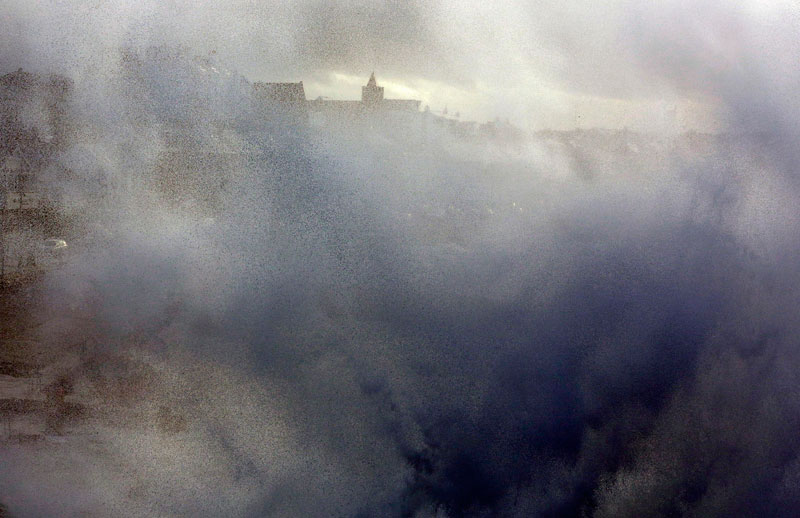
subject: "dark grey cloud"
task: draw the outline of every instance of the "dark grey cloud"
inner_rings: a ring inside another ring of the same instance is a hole
[[[312,2],[295,6],[295,14],[292,18],[295,23],[294,41],[297,55],[313,69],[359,71],[374,69],[390,69],[399,74],[432,74],[436,70],[446,74],[451,67],[437,34],[433,9],[421,2],[355,2],[332,6],[326,3]]]
[[[12,3],[2,24],[6,47],[4,71],[19,66],[55,69],[77,76],[88,68],[104,67],[121,45],[143,46],[167,42],[190,47],[198,55],[215,55],[253,80],[312,80],[334,90],[330,72],[363,75],[375,70],[381,76],[414,85],[426,80],[425,95],[437,97],[437,91],[456,90],[466,99],[453,102],[478,106],[484,119],[492,106],[511,102],[519,120],[528,123],[528,112],[542,111],[541,106],[567,104],[556,117],[573,121],[569,108],[579,95],[626,100],[640,98],[652,100],[671,95],[671,84],[657,75],[644,72],[637,58],[635,8],[625,3],[599,6],[591,2],[558,6],[518,0],[495,4],[392,2],[340,2],[332,4],[309,1],[252,3],[207,1],[199,4],[175,0],[168,2],[73,4],[38,2]],[[526,91],[544,100],[498,98]],[[609,114],[607,125],[616,125],[619,113]]]
[[[247,84],[226,61],[224,46],[209,62],[206,48],[177,48],[151,18],[140,26],[145,42],[119,31],[131,48],[84,77],[72,108],[82,130],[60,160],[106,175],[113,202],[93,215],[112,237],[113,246],[91,247],[65,270],[43,280],[40,317],[49,323],[40,332],[54,343],[88,340],[73,375],[82,384],[105,387],[112,396],[96,420],[83,425],[97,442],[72,437],[53,449],[3,446],[0,499],[15,515],[316,516],[543,516],[792,515],[797,499],[797,319],[793,308],[798,292],[794,153],[790,149],[795,111],[781,67],[744,66],[736,58],[720,72],[709,72],[729,47],[702,46],[729,19],[751,28],[745,12],[712,9],[707,17],[679,5],[666,9],[667,19],[699,21],[640,33],[636,55],[654,57],[652,79],[717,97],[740,120],[753,120],[774,130],[769,140],[750,133],[659,142],[630,134],[615,135],[610,152],[601,133],[575,134],[560,141],[465,145],[438,131],[408,137],[387,129],[326,135],[296,127],[276,113],[254,109]],[[421,6],[348,4],[337,13],[309,3],[294,11],[298,24],[273,55],[309,55],[293,69],[334,67],[338,55],[361,68],[371,49],[389,41],[408,56],[436,56],[434,33],[424,29],[429,16]],[[162,129],[185,122],[182,144],[194,151],[240,146],[247,158],[217,172],[226,182],[194,184],[192,192],[217,195],[214,217],[163,194],[154,172],[170,141]],[[559,22],[548,37],[579,63],[590,64],[608,51],[587,49]],[[211,9],[187,15],[187,35],[226,9]],[[741,46],[734,56],[757,55],[755,39],[739,39],[737,30],[728,38]],[[599,64],[566,80],[579,92],[600,69]],[[171,433],[170,411],[182,415],[186,429]],[[626,93],[625,80],[596,87]],[[769,55],[782,62],[793,60],[775,47]],[[279,5],[272,30],[284,30]],[[574,15],[590,26],[594,11]],[[184,11],[178,3],[152,12]]]

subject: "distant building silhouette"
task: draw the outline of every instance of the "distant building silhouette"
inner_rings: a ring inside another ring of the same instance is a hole
[[[461,121],[458,113],[450,117],[447,106],[437,115],[428,107],[420,112],[421,101],[413,99],[385,99],[384,87],[379,85],[373,72],[361,90],[361,100],[333,100],[321,97],[311,100],[306,99],[303,82],[271,83],[258,82],[253,84],[253,95],[257,105],[264,109],[268,117],[281,117],[300,124],[309,123],[314,126],[333,129],[356,128],[368,127],[372,130],[380,128],[386,133],[397,133],[419,137],[427,134],[429,128],[437,126],[445,129],[454,136],[466,138],[477,135],[478,126],[475,122]],[[480,134],[485,137],[508,133],[505,126],[501,127],[495,123],[480,126]]]
[[[302,81],[295,83],[269,83],[257,82],[253,84],[254,92],[257,98],[278,103],[291,103],[302,104],[306,102],[306,98]]]
[[[334,117],[339,116],[347,118],[357,118],[371,113],[409,112],[413,113],[419,112],[420,100],[402,99],[384,99],[384,87],[378,85],[373,71],[366,85],[362,87],[361,101],[349,100],[331,100],[320,98],[308,102],[310,111],[329,115]]]
[[[378,86],[375,77],[374,72],[372,72],[367,84],[368,85],[362,87],[362,102],[366,105],[373,105],[382,102],[384,99],[384,88]]]
[[[291,118],[296,122],[303,123],[307,122],[308,118],[308,107],[302,80],[297,83],[271,83],[257,82],[253,84],[253,92],[255,100],[263,107],[274,112],[280,113]]]
[[[343,119],[354,121],[367,115],[390,114],[398,112],[419,113],[420,100],[404,99],[384,99],[384,87],[378,85],[373,71],[366,85],[362,87],[361,100],[331,100],[320,97],[314,100],[307,100],[302,81],[295,83],[287,83],[257,82],[253,84],[253,96],[258,106],[276,113],[289,117],[299,122],[307,122],[309,112],[317,114],[316,119],[330,122]]]

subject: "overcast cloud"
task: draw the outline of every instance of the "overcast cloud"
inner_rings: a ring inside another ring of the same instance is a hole
[[[52,161],[72,171],[66,186],[88,196],[102,183],[107,196],[83,215],[91,224],[87,242],[65,266],[46,275],[32,292],[37,335],[73,361],[68,373],[96,409],[58,444],[0,446],[0,501],[16,516],[407,516],[411,517],[554,516],[793,516],[800,500],[800,382],[796,301],[800,296],[798,175],[797,8],[788,3],[668,2],[562,3],[504,2],[21,2],[13,1],[0,17],[1,72],[22,68],[74,76],[73,135]],[[463,140],[434,124],[410,133],[394,126],[324,130],[298,124],[252,101],[249,81],[304,81],[307,94],[353,99],[373,69],[390,97],[409,97],[477,119],[508,118],[522,128],[633,127],[653,134],[592,132]],[[173,177],[169,158],[176,147],[185,154],[191,174]],[[718,129],[724,136],[674,136],[675,129]]]
[[[475,119],[509,118],[524,127],[635,126],[664,123],[664,113],[675,107],[681,114],[681,124],[693,127],[714,127],[718,93],[709,82],[734,69],[756,65],[749,54],[755,47],[770,53],[783,46],[794,12],[790,4],[749,2],[732,5],[706,1],[687,5],[678,1],[649,5],[626,1],[606,3],[586,2],[553,3],[524,1],[482,2],[319,2],[311,0],[287,2],[181,2],[96,2],[74,3],[13,0],[2,17],[5,70],[19,63],[50,64],[72,72],[104,58],[120,45],[166,40],[189,46],[200,54],[213,53],[252,80],[302,80],[314,84],[309,94],[355,99],[359,92],[337,82],[334,72],[364,79],[373,71],[398,88],[388,88],[398,94],[410,91],[437,110],[447,104]],[[691,61],[713,65],[701,72]],[[771,66],[788,66],[781,59],[770,59]]]

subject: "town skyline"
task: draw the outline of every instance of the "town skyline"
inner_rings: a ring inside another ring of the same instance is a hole
[[[738,66],[748,66],[753,58],[746,48],[729,44],[728,27],[740,24],[750,28],[745,37],[766,39],[765,53],[774,54],[784,44],[770,28],[785,18],[780,4],[762,7],[751,17],[755,3],[745,3],[723,13],[709,5],[688,14],[668,5],[657,9],[626,8],[624,3],[562,7],[512,0],[487,6],[463,6],[444,1],[429,5],[355,4],[328,10],[310,1],[285,3],[278,6],[253,6],[246,2],[203,2],[202,9],[190,9],[185,1],[124,6],[114,2],[95,7],[46,7],[44,3],[13,0],[9,7],[14,24],[3,26],[2,41],[9,50],[0,66],[4,73],[19,68],[82,75],[108,66],[109,54],[125,43],[187,45],[199,55],[214,55],[252,81],[304,81],[309,97],[347,98],[346,91],[375,69],[391,96],[419,99],[433,109],[454,109],[470,120],[506,119],[526,130],[604,127],[661,130],[720,130],[730,122],[724,100],[715,95],[715,81],[731,82]],[[690,59],[692,48],[710,56],[719,56],[717,75]],[[662,45],[674,49],[672,61],[651,51]],[[707,21],[707,35],[691,29],[694,19]],[[88,39],[76,28],[88,21],[96,36]]]

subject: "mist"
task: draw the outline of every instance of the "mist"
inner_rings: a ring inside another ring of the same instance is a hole
[[[345,516],[472,517],[485,516],[792,516],[800,500],[798,343],[800,326],[793,307],[800,293],[797,191],[797,8],[787,3],[728,5],[720,2],[549,6],[527,1],[479,5],[302,1],[278,4],[153,2],[97,4],[13,2],[3,20],[1,72],[4,87],[2,162],[22,150],[35,172],[29,188],[57,201],[44,218],[4,237],[9,272],[22,271],[32,245],[56,233],[68,243],[68,253],[14,286],[2,288],[0,403],[5,427],[0,438],[0,516]],[[421,111],[395,117],[352,118],[343,124],[258,99],[255,82],[303,81],[309,98],[357,99],[359,91],[335,80],[356,75],[363,86],[372,70],[390,97],[418,96]]]

